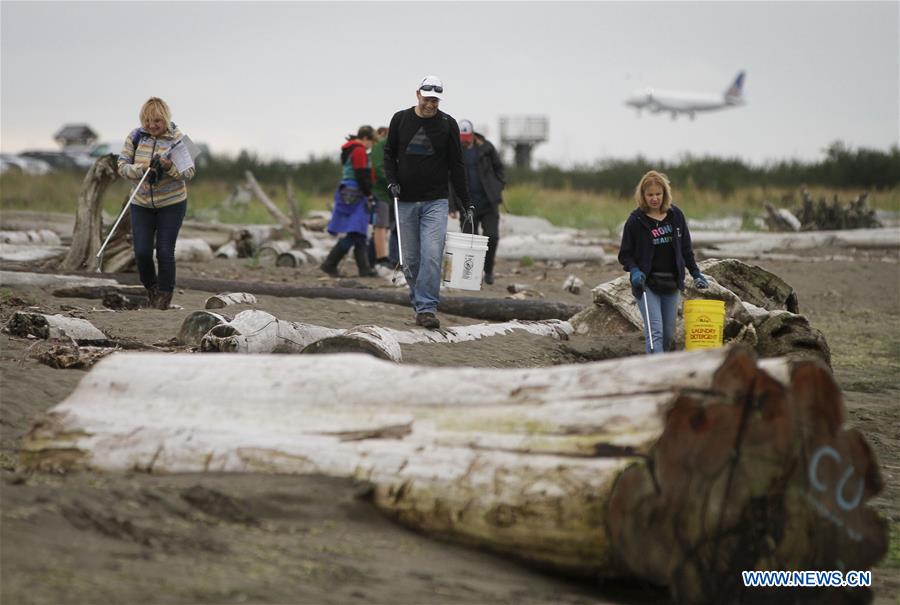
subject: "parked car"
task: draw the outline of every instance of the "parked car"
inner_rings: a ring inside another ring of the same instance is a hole
[[[43,160],[21,155],[4,153],[0,155],[0,175],[11,171],[18,171],[28,175],[39,175],[46,174],[52,171],[52,166]]]
[[[51,151],[29,150],[19,154],[20,156],[44,161],[54,169],[76,169],[80,168],[77,162],[69,156],[63,152]]]

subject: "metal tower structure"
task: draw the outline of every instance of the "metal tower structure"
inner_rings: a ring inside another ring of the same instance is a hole
[[[547,116],[500,116],[500,140],[502,145],[508,145],[513,148],[516,167],[530,168],[532,150],[537,144],[548,140],[549,122]]]

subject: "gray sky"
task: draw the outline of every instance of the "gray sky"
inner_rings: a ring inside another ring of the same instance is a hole
[[[566,166],[609,158],[675,159],[682,153],[736,157],[753,162],[789,158],[817,161],[832,140],[885,150],[899,141],[900,120],[900,2],[389,2],[20,2],[3,0],[0,4],[0,142],[3,152],[58,148],[51,136],[66,122],[87,122],[104,140],[119,143],[138,122],[139,107],[148,96],[161,96],[171,105],[175,122],[197,142],[205,142],[215,151],[235,153],[241,149],[293,161],[337,151],[345,135],[363,124],[386,125],[394,111],[413,105],[420,77],[432,72],[443,79],[446,89],[441,109],[458,119],[467,118],[496,141],[500,115],[544,114],[549,118],[550,140],[535,149],[534,159]],[[746,69],[746,106],[674,121],[667,114],[639,116],[622,102],[637,88],[723,92],[740,69]]]

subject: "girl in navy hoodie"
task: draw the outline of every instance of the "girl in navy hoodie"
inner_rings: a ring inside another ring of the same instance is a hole
[[[630,273],[632,292],[644,323],[647,353],[662,353],[673,348],[675,324],[686,271],[693,277],[695,288],[706,289],[709,283],[701,274],[694,258],[689,231],[684,214],[673,204],[670,183],[665,174],[650,170],[642,178],[635,190],[634,196],[638,207],[631,213],[624,227],[618,258],[624,269]]]

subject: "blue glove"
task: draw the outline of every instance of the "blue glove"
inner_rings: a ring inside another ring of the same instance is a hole
[[[694,282],[694,286],[698,289],[705,289],[709,288],[709,284],[705,277],[704,277],[699,271],[692,275]]]
[[[635,267],[631,270],[630,274],[630,278],[631,284],[633,288],[641,289],[645,286],[646,277],[644,273]]]

